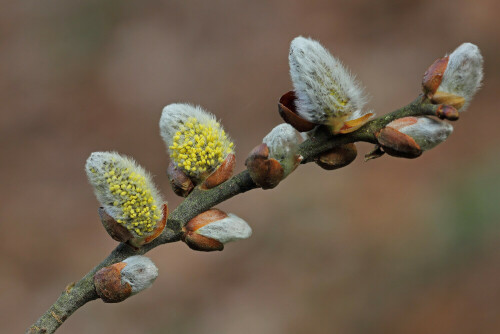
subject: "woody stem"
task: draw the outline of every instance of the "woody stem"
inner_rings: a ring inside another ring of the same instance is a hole
[[[197,188],[169,215],[166,227],[159,237],[138,249],[122,243],[115,248],[108,257],[90,271],[81,279],[73,285],[68,286],[56,301],[31,327],[27,329],[26,333],[53,333],[77,310],[88,302],[98,298],[95,288],[93,278],[95,273],[102,268],[121,261],[133,255],[141,255],[158,246],[168,243],[179,241],[184,225],[197,215],[232,197],[258,187],[251,178],[247,170],[244,170],[227,181],[209,190],[204,190]],[[415,101],[393,112],[372,120],[356,131],[341,135],[334,135],[325,127],[319,126],[312,136],[300,145],[299,152],[304,158],[302,163],[312,162],[317,155],[338,146],[361,141],[372,143],[376,143],[376,133],[382,129],[393,120],[410,116],[436,115],[438,106],[432,104],[421,95]]]

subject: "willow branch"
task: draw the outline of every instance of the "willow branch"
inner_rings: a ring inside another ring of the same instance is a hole
[[[158,246],[168,243],[179,241],[181,236],[183,226],[197,215],[234,196],[258,187],[252,180],[249,173],[245,170],[218,186],[209,190],[204,190],[197,188],[168,216],[167,226],[160,236],[150,243],[138,249],[122,243],[113,250],[110,255],[77,282],[68,286],[52,306],[28,329],[26,333],[52,333],[78,309],[90,301],[98,299],[93,280],[94,274],[102,268],[121,261],[133,255],[141,255]],[[300,146],[299,152],[304,158],[302,163],[312,162],[316,156],[337,146],[357,142],[363,142],[376,143],[375,134],[392,121],[399,118],[410,116],[436,115],[438,106],[429,103],[424,97],[420,96],[413,102],[393,112],[371,121],[356,131],[348,134],[333,136],[327,128],[319,127],[308,140],[304,141]]]

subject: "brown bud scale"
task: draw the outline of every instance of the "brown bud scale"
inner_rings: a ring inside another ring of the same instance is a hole
[[[443,76],[448,64],[449,58],[448,56],[442,58],[438,58],[426,71],[423,76],[422,85],[424,93],[430,98],[434,95],[440,85],[442,81]]]
[[[118,223],[115,219],[108,214],[103,207],[99,207],[98,212],[102,223],[104,227],[110,236],[115,240],[119,242],[126,242],[134,237],[132,233],[123,225]]]
[[[192,190],[194,189],[194,185],[191,179],[180,169],[176,167],[174,163],[170,162],[170,163],[167,169],[167,175],[174,193],[182,197],[187,197]]]
[[[297,131],[302,132],[306,132],[311,130],[315,128],[316,124],[310,122],[304,119],[297,114],[295,104],[296,96],[294,91],[289,91],[282,96],[279,101],[278,106],[280,115],[285,122],[293,126]]]
[[[121,279],[121,271],[127,264],[123,262],[119,262],[107,267],[100,269],[94,276],[94,283],[97,293],[102,300],[107,303],[116,303],[124,300],[132,294],[132,287],[127,283],[122,284]]]
[[[353,142],[345,145],[334,148],[318,156],[315,161],[317,165],[326,170],[333,170],[344,167],[348,165],[353,161],[354,161],[357,155],[357,149]]]
[[[192,219],[184,226],[183,231],[188,231],[194,232],[200,228],[214,221],[220,220],[229,216],[226,213],[218,209],[212,208],[198,215]]]
[[[162,207],[162,219],[158,221],[152,233],[147,235],[143,237],[139,237],[131,238],[127,243],[131,246],[137,249],[146,244],[152,241],[158,237],[161,234],[165,227],[168,216],[169,210],[168,211],[168,206],[165,202]]]
[[[196,232],[199,229],[208,224],[228,217],[226,213],[218,209],[212,208],[198,215],[192,219],[183,227],[182,232],[181,240],[185,242],[191,249],[199,251],[219,251],[223,250],[224,246],[221,242],[201,235]]]
[[[192,249],[198,251],[207,251],[205,252],[214,251],[222,251],[224,248],[224,244],[214,239],[208,238],[199,234],[193,232],[189,232],[184,235],[182,240]]]
[[[413,138],[397,130],[390,127],[386,127],[378,132],[376,136],[379,143],[386,153],[392,156],[413,159],[411,158],[416,158],[422,154],[422,151],[420,147]]]
[[[395,128],[393,129],[399,130],[407,126],[409,126],[417,123],[418,122],[418,118],[413,116],[407,116],[409,117],[405,117],[397,119],[393,121],[388,124],[388,127]]]
[[[271,189],[277,186],[284,176],[284,170],[280,163],[275,159],[269,157],[269,149],[264,142],[253,149],[250,153],[245,163],[252,179],[255,183],[263,189]]]
[[[462,108],[466,101],[463,97],[456,95],[440,91],[437,91],[433,96],[431,101],[435,104],[442,104],[450,106],[455,108],[458,109]]]
[[[222,163],[211,175],[206,178],[201,187],[203,189],[210,189],[219,185],[228,180],[233,174],[235,166],[235,155],[231,153],[225,159]]]
[[[334,134],[345,134],[353,132],[357,130],[367,123],[374,115],[373,113],[368,113],[359,118],[347,121],[345,121],[337,132],[334,131]],[[332,127],[333,130],[336,127]]]
[[[441,119],[446,119],[451,121],[455,121],[459,119],[459,114],[458,110],[451,106],[445,105],[439,105],[437,112],[436,110],[436,115]]]

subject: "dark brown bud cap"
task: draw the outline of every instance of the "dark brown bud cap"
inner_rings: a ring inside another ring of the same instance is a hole
[[[280,115],[285,122],[293,126],[297,131],[302,132],[306,132],[311,130],[315,128],[316,124],[310,122],[304,119],[297,114],[295,104],[296,96],[294,91],[289,91],[280,98],[278,105]]]
[[[126,242],[134,237],[132,233],[123,225],[118,223],[115,219],[108,214],[103,207],[98,207],[98,213],[100,217],[102,224],[110,236],[115,240],[119,242]]]
[[[406,158],[410,159],[419,157],[422,153],[421,147],[417,144],[413,138],[401,132],[390,127],[386,127],[380,131],[376,134],[378,142],[386,153],[392,156]]]
[[[171,161],[167,169],[167,175],[174,193],[182,197],[187,197],[192,190],[194,189],[194,185],[192,181],[182,170],[178,168]]]
[[[271,189],[277,186],[284,176],[284,171],[279,161],[273,158],[269,158],[269,148],[264,142],[254,148],[250,153],[245,163],[252,179],[255,183],[263,189]]]
[[[345,145],[334,148],[318,156],[315,161],[317,165],[326,170],[333,170],[344,167],[348,165],[353,161],[354,161],[357,155],[357,149],[353,142]]]

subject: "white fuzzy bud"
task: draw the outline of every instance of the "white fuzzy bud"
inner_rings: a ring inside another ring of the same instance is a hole
[[[149,174],[132,159],[114,152],[93,152],[87,160],[85,168],[89,182],[93,185],[95,194],[98,200],[104,208],[107,214],[111,216],[117,223],[124,226],[136,237],[143,237],[153,233],[158,221],[162,218],[161,208],[163,201]]]
[[[225,218],[218,220],[212,222],[203,226],[196,231],[196,233],[208,238],[216,240],[224,244],[233,241],[249,238],[252,234],[252,230],[250,226],[242,219],[233,214],[229,213]]]
[[[449,55],[449,60],[440,85],[437,90],[437,95],[441,92],[457,95],[465,99],[465,103],[458,111],[464,111],[469,105],[471,100],[480,87],[483,77],[483,59],[479,49],[477,46],[471,43],[464,43]]]
[[[290,124],[283,123],[272,129],[270,133],[263,138],[263,142],[269,147],[269,157],[278,160],[284,169],[284,178],[291,173],[297,166],[300,161],[298,161],[298,147],[301,141],[300,135]]]
[[[131,286],[132,290],[132,295],[137,293],[150,287],[158,276],[158,270],[154,263],[147,257],[138,255],[127,258],[123,262],[127,264],[121,271],[121,280],[122,284],[127,283]]]
[[[413,138],[423,151],[431,149],[446,140],[448,136],[452,133],[453,129],[452,125],[443,121],[428,117],[406,117],[404,118],[398,119],[388,124],[387,126],[395,129]]]
[[[204,110],[199,106],[194,106],[187,104],[170,104],[163,109],[162,115],[160,121],[160,133],[168,148],[172,162],[186,174],[196,179],[200,180],[207,176],[219,166],[229,154],[233,153],[233,144],[214,115]]]
[[[330,124],[336,133],[345,121],[359,119],[368,113],[361,111],[366,102],[362,87],[351,73],[318,42],[309,38],[297,37],[291,42],[289,55],[290,73],[297,99],[296,104],[298,114],[305,119],[316,124]]]

